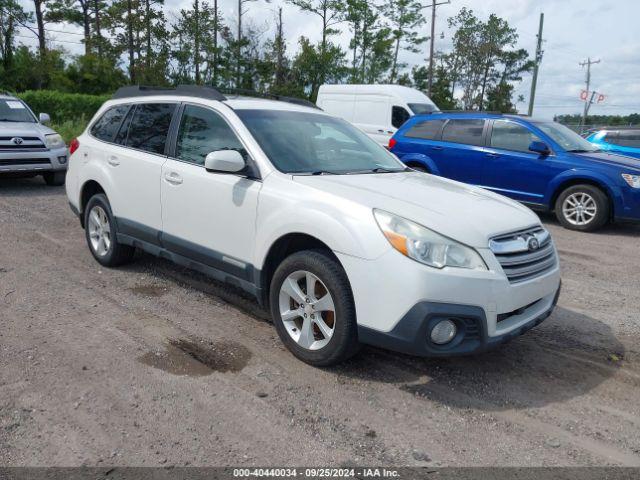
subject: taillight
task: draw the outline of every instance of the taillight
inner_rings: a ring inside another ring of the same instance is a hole
[[[397,140],[395,138],[391,138],[389,141],[388,148],[390,150],[394,148],[397,143]]]
[[[79,139],[75,138],[70,142],[69,148],[69,152],[71,156],[77,149],[78,149],[80,145],[78,140]]]

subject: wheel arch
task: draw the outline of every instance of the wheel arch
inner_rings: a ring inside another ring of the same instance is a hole
[[[107,195],[105,190],[100,183],[94,180],[87,180],[82,186],[80,190],[79,205],[80,220],[83,228],[85,227],[84,222],[84,212],[85,208],[91,197],[97,194],[101,193]]]
[[[401,156],[400,159],[403,163],[410,167],[416,166],[420,166],[427,169],[431,173],[436,175],[440,174],[438,169],[434,161],[429,156],[422,154],[415,154],[412,153]]]
[[[609,202],[609,219],[613,218],[614,214],[614,208],[615,200],[614,195],[608,186],[605,181],[591,176],[571,176],[563,179],[555,185],[550,195],[548,204],[549,206],[549,210],[554,210],[557,199],[564,190],[573,186],[585,184],[586,185],[590,185],[599,189],[605,194]]]
[[[271,245],[267,252],[260,272],[258,281],[261,294],[259,299],[262,305],[269,309],[269,298],[271,281],[276,270],[283,260],[294,253],[305,250],[322,250],[326,252],[344,269],[344,267],[329,245],[315,236],[307,233],[297,232],[292,232],[281,236]]]

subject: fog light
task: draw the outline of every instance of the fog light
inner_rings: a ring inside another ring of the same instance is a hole
[[[455,336],[457,332],[457,328],[454,322],[448,319],[446,319],[438,322],[431,331],[430,335],[432,342],[436,344],[441,345],[445,344],[451,341]]]
[[[57,157],[59,164],[65,164],[67,161],[67,157],[65,156],[60,156],[58,157]]]

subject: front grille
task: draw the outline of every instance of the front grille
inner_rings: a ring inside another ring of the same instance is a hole
[[[541,227],[519,231],[493,238],[490,242],[490,247],[500,264],[510,283],[522,282],[542,275],[553,269],[557,263],[556,253],[549,233]]]
[[[45,150],[46,146],[39,137],[27,136],[23,137],[17,136],[0,136],[0,151],[22,151]]]
[[[40,165],[50,165],[51,161],[46,158],[24,158],[20,159],[0,159],[0,166],[17,166]]]

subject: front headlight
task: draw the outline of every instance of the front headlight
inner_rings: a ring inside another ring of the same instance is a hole
[[[622,174],[623,179],[633,188],[640,188],[640,175],[624,174]]]
[[[53,149],[65,147],[65,143],[61,136],[58,134],[49,134],[45,136],[45,144],[48,149]]]
[[[487,270],[487,266],[481,257],[474,249],[448,238],[413,222],[393,214],[380,210],[374,210],[374,215],[378,225],[389,242],[396,250],[408,257],[426,265],[436,268],[453,267],[482,270]]]

